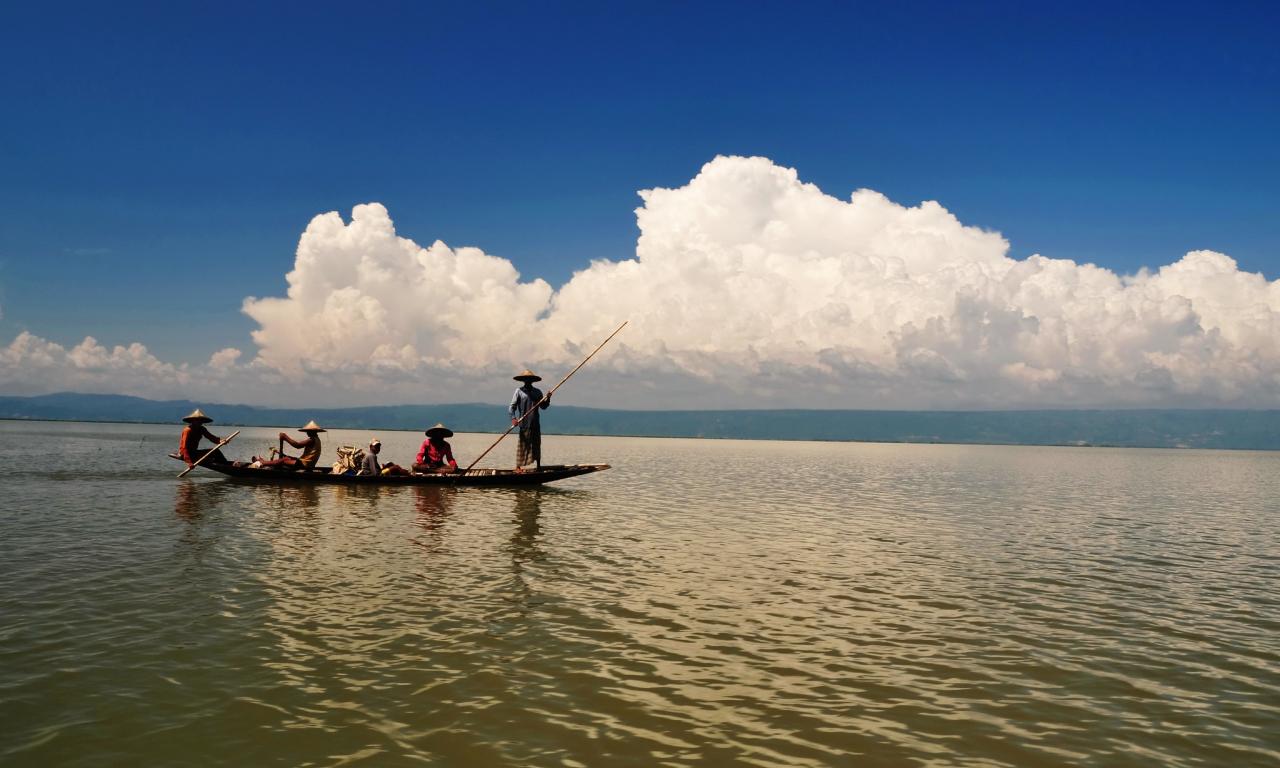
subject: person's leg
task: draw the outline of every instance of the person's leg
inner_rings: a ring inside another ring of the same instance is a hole
[[[295,469],[300,466],[296,458],[285,456],[280,458],[271,460],[258,459],[260,466],[266,468]]]
[[[532,460],[532,447],[529,430],[521,430],[518,434],[517,444],[516,471],[520,472],[524,471],[524,467]]]
[[[219,449],[197,449],[194,453],[194,460],[198,461],[202,459],[208,454],[212,453],[213,455],[203,461],[202,464],[219,463],[226,463],[227,461]]]
[[[540,427],[534,427],[531,431],[530,435],[531,443],[531,453],[536,469],[540,469],[541,465],[540,437]]]

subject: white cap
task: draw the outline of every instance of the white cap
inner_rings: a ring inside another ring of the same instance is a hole
[[[371,447],[375,445],[381,445],[380,441],[379,441],[376,437],[370,440],[369,446]]]

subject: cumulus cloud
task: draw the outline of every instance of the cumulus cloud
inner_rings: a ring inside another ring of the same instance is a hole
[[[473,248],[453,249],[438,241],[426,248],[397,236],[387,210],[377,203],[355,206],[349,225],[335,212],[315,217],[301,237],[294,268],[287,276],[288,288],[286,298],[247,298],[242,309],[261,326],[253,334],[261,363],[291,374],[361,370],[404,372],[427,368],[463,371],[483,369],[496,361],[510,361],[548,306],[554,292],[542,279],[524,283],[510,262]]]
[[[58,390],[69,391],[103,392],[152,396],[167,394],[190,383],[191,378],[187,367],[163,362],[138,343],[108,347],[102,345],[93,336],[87,336],[78,344],[69,348],[23,331],[6,347],[0,349],[0,391],[21,393],[41,393]]]
[[[0,393],[33,395],[62,391],[130,395],[155,399],[197,399],[212,402],[286,402],[292,393],[285,378],[273,370],[252,364],[239,365],[240,351],[231,347],[218,351],[205,364],[171,363],[160,360],[140,343],[106,346],[90,335],[76,345],[68,347],[23,331],[7,347],[0,347]],[[317,387],[316,394],[327,404],[342,402],[343,398],[332,389]],[[278,389],[285,397],[272,400],[271,394]]]
[[[1195,251],[1160,269],[1126,277],[1096,266],[1040,256],[1013,260],[1001,235],[962,224],[938,202],[902,206],[869,189],[838,200],[764,158],[719,157],[682,188],[643,191],[635,259],[594,262],[556,292],[542,280],[523,281],[508,261],[473,248],[423,247],[397,235],[385,208],[376,204],[357,206],[349,223],[332,213],[317,217],[303,234],[285,298],[247,299],[243,310],[261,325],[254,334],[260,363],[287,373],[363,371],[471,386],[527,363],[562,370],[625,318],[632,323],[603,363],[610,385],[597,404],[697,407],[727,406],[906,407],[1277,404],[1280,387],[1280,284],[1240,270],[1231,258],[1211,251]]]
[[[476,248],[418,244],[397,234],[386,208],[375,203],[355,207],[348,222],[335,212],[317,216],[302,234],[285,296],[246,299],[242,310],[256,322],[256,356],[246,365],[233,347],[214,354],[206,369],[267,393],[288,387],[291,400],[320,398],[333,402],[452,402],[502,398],[514,370],[530,365],[550,379],[574,364],[625,318],[631,325],[591,366],[592,384],[576,383],[572,403],[617,407],[811,407],[878,408],[1280,405],[1280,282],[1240,271],[1231,257],[1211,251],[1192,251],[1170,265],[1132,275],[1039,255],[1017,261],[1000,234],[965,225],[936,201],[905,207],[870,189],[835,198],[764,158],[718,157],[682,188],[643,190],[635,258],[590,263],[557,291],[540,279],[524,280],[509,261]],[[0,358],[7,377],[15,354],[28,361],[52,359],[76,371],[133,372],[163,366],[138,345],[107,350],[90,340],[70,351],[23,335]],[[162,375],[179,381],[184,371],[169,365]]]
[[[224,370],[235,365],[243,353],[238,349],[229,347],[220,350],[212,354],[208,362],[208,367],[214,369]]]

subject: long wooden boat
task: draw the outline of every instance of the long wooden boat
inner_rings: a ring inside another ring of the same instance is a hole
[[[201,464],[199,468],[205,468],[238,479],[270,483],[313,483],[363,485],[413,485],[505,487],[533,486],[608,469],[609,464],[547,465],[520,473],[512,469],[477,468],[453,474],[367,475],[334,474],[330,467],[317,467],[311,470],[294,470],[254,467],[242,462],[218,464]],[[169,453],[170,458],[182,460],[177,453]]]

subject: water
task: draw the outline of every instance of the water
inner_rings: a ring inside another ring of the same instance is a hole
[[[0,765],[558,766],[1274,766],[1280,761],[1280,453],[1259,453],[546,437],[549,461],[612,463],[615,469],[537,490],[260,487],[197,472],[175,481],[177,427],[0,422]],[[385,458],[408,464],[421,435],[381,432]],[[262,451],[273,432],[246,428],[229,453]],[[459,434],[454,451],[465,464],[493,438]],[[330,432],[325,446],[366,442],[368,433]],[[515,445],[500,445],[493,464],[509,465]]]

